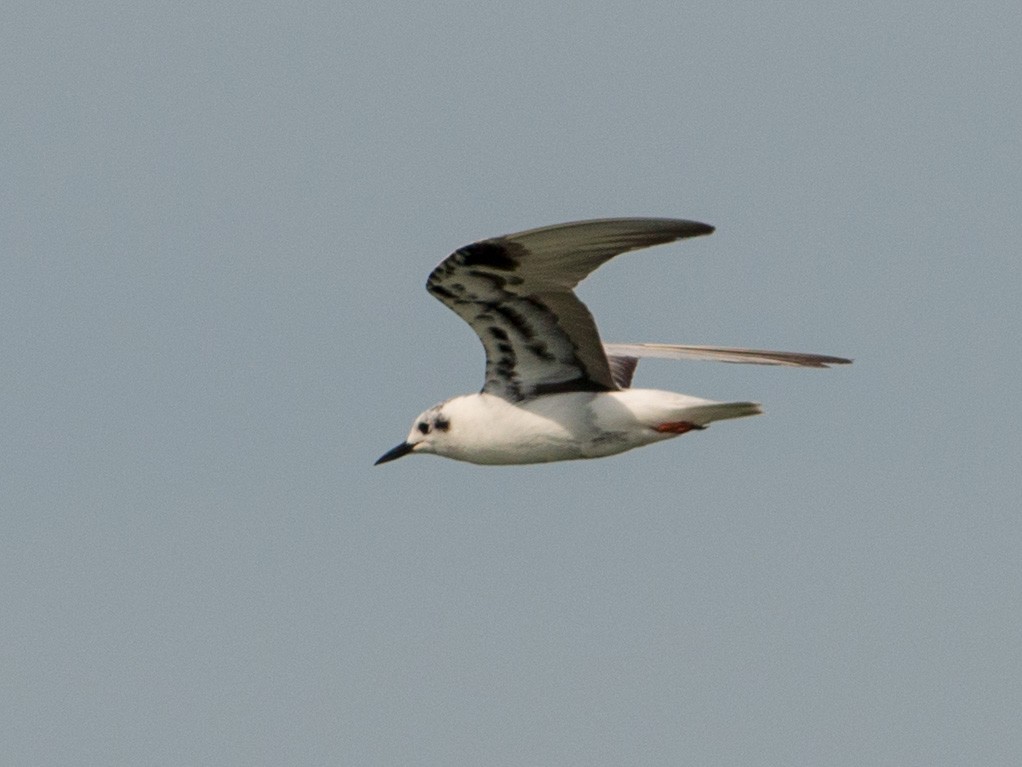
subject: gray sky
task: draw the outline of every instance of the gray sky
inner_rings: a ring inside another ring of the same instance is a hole
[[[0,508],[0,739],[6,764],[678,765],[1005,765],[1022,763],[1022,440],[1019,428],[1022,147],[1022,31],[1016,3],[608,3],[388,3],[359,9],[352,3],[6,3],[0,34],[0,247]],[[647,360],[636,384],[764,404],[766,417],[716,424],[707,431],[601,461],[493,469],[422,457],[372,468],[424,407],[481,385],[482,350],[470,330],[422,289],[427,273],[449,250],[483,237],[572,219],[628,215],[692,217],[718,226],[712,237],[621,257],[581,287],[607,340],[745,345],[854,356],[854,367],[821,372]]]

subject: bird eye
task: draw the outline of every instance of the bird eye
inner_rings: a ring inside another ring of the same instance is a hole
[[[421,422],[417,424],[417,428],[421,433],[425,435],[429,432],[429,426],[426,422]]]

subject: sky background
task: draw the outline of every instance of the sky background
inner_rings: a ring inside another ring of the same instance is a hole
[[[1016,3],[517,3],[11,2],[0,13],[0,750],[7,765],[1014,765],[1022,763],[1022,441],[1019,424],[1022,244],[1022,25]],[[854,366],[823,371],[648,360],[635,384],[764,404],[766,414],[599,461],[497,469],[419,457],[373,468],[428,405],[481,386],[483,354],[469,328],[422,289],[429,270],[451,250],[477,239],[572,219],[670,215],[717,225],[714,236],[623,256],[581,286],[606,340],[738,345],[853,356]]]

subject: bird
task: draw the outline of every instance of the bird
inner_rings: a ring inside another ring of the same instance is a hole
[[[426,290],[466,321],[481,340],[485,353],[485,382],[480,392],[450,398],[424,411],[415,420],[406,439],[377,459],[376,466],[412,454],[430,454],[480,465],[513,465],[605,457],[707,428],[711,422],[761,414],[758,402],[719,402],[667,391],[630,387],[639,358],[696,359],[816,368],[852,362],[848,359],[826,355],[706,346],[648,343],[603,343],[591,313],[572,291],[581,280],[610,259],[627,252],[713,233],[715,227],[698,221],[664,218],[608,218],[564,223],[481,240],[454,251],[429,274]]]

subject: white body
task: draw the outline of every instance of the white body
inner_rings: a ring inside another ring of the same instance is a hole
[[[454,398],[426,412],[412,429],[407,441],[411,448],[409,452],[433,454],[478,464],[508,465],[603,457],[678,436],[680,431],[657,430],[665,424],[689,423],[694,428],[703,427],[712,421],[758,414],[762,411],[755,402],[721,403],[672,392],[638,389],[626,389],[612,392],[552,394],[517,404],[487,393],[466,395]],[[426,434],[418,427],[418,423],[433,423],[438,419],[449,424],[446,430],[431,428]]]

